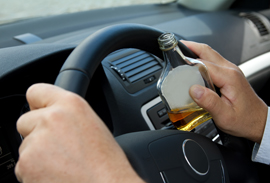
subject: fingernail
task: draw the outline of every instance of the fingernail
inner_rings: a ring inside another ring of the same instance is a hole
[[[204,92],[205,92],[203,87],[198,85],[193,85],[195,86],[192,86],[190,90],[191,90],[191,94],[193,98],[198,100],[203,96]]]

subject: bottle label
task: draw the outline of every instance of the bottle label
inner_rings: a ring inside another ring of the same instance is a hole
[[[190,108],[198,106],[197,105],[190,96],[189,94],[189,90],[191,86],[196,84],[200,85],[205,86],[205,83],[202,77],[198,67],[194,66],[184,65],[175,68],[168,73],[161,86],[161,91],[163,95],[167,102],[167,103],[171,110],[176,109],[180,110]]]

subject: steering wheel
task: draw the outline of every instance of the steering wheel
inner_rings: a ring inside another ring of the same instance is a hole
[[[229,172],[232,167],[250,172],[254,170],[246,167],[251,167],[249,161],[242,157],[239,158],[238,154],[222,146],[216,144],[207,138],[193,133],[174,130],[158,130],[154,131],[149,131],[130,133],[115,138],[126,154],[135,171],[146,181],[150,183],[163,183],[186,182],[191,183],[195,182],[224,183],[234,179],[234,174]],[[157,43],[157,38],[164,32],[145,25],[133,24],[119,24],[102,29],[86,38],[82,43],[75,48],[65,62],[55,82],[56,85],[85,97],[90,80],[103,59],[110,53],[119,49],[128,48],[135,48],[143,50],[162,58],[162,54]],[[194,58],[198,57],[179,41],[178,45],[185,55]],[[249,176],[246,180],[257,180],[251,172]]]

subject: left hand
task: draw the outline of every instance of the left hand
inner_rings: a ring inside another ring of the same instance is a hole
[[[73,93],[64,90],[56,86],[45,84],[36,84],[29,88],[27,92],[27,98],[31,111],[21,116],[17,123],[17,129],[24,139],[19,149],[20,156],[16,166],[15,171],[17,178],[20,182],[27,183],[77,183],[81,182],[102,183],[108,182],[117,183],[122,182],[143,183],[142,179],[135,173],[128,161],[124,153],[102,121],[95,113],[84,99]]]

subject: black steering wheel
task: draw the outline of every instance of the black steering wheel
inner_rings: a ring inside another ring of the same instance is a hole
[[[227,149],[214,143],[209,139],[193,133],[177,131],[178,130],[158,130],[156,131],[148,131],[131,133],[117,137],[116,139],[125,152],[133,167],[142,178],[147,182],[160,183],[189,182],[187,183],[197,182],[222,183],[229,182],[233,179],[230,172],[231,167],[247,169],[247,159],[239,163],[239,159],[234,152]],[[56,85],[85,97],[90,80],[103,59],[110,53],[119,49],[128,48],[135,48],[143,50],[162,58],[162,54],[157,43],[157,38],[164,32],[145,25],[133,24],[120,24],[102,29],[90,36],[74,49],[62,67],[60,72],[55,82]],[[178,45],[185,55],[194,58],[198,57],[179,41]],[[252,180],[256,180],[252,174],[250,174]]]

